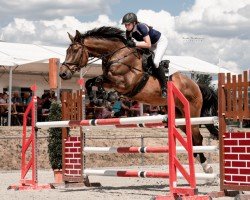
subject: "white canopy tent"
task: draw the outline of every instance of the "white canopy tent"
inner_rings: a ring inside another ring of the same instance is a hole
[[[26,73],[32,73],[36,72],[38,73],[48,72],[48,63],[49,58],[59,58],[61,62],[65,60],[66,48],[49,46],[45,46],[34,44],[8,43],[10,42],[0,42],[0,66],[4,66],[5,68],[9,68],[9,102],[11,103],[12,81],[13,68],[15,73],[19,72]],[[167,56],[163,58],[170,60],[170,74],[171,74],[177,71],[191,73],[216,74],[220,72],[226,73],[231,72],[223,68],[198,59],[193,57],[183,56]],[[89,77],[100,74],[101,72],[101,61],[99,60],[92,65],[91,70],[87,71],[85,75],[89,74]],[[9,124],[11,116],[9,112]],[[11,104],[9,105],[9,110],[11,110]]]
[[[164,59],[170,60],[170,69],[169,67],[170,74],[172,74],[176,72],[176,71],[193,73],[202,74],[209,74],[216,75],[219,73],[235,73],[228,70],[226,69],[199,59],[195,58],[196,57],[184,56],[164,56]]]
[[[0,65],[3,66],[9,67],[9,95],[8,120],[8,124],[10,127],[11,117],[11,104],[12,82],[13,67],[24,66],[20,68],[20,70],[24,70],[25,66],[32,63],[32,66],[34,66],[34,63],[48,63],[49,58],[59,58],[60,60],[64,60],[65,56],[65,48],[54,47],[48,46],[43,46],[32,44],[9,43],[5,42],[0,42]]]
[[[0,65],[5,66],[20,66],[18,70],[25,71],[30,71],[43,72],[48,69],[42,69],[42,65],[45,64],[47,65],[49,58],[59,58],[61,62],[65,59],[66,49],[67,48],[49,46],[45,46],[33,44],[10,43],[6,42],[0,42]],[[170,60],[170,73],[173,73],[177,71],[186,72],[191,72],[212,74],[216,74],[220,72],[225,73],[232,73],[232,72],[224,68],[193,57],[187,56],[164,56],[164,59]],[[100,60],[95,63],[97,65],[101,65]],[[32,69],[31,65],[32,63]]]
[[[49,57],[50,58],[58,58],[63,61],[65,57],[65,53],[66,49],[64,48],[48,46],[44,46],[32,44],[9,43],[5,42],[0,42],[0,65],[14,66],[17,65],[24,65],[28,63],[39,62],[48,62]]]

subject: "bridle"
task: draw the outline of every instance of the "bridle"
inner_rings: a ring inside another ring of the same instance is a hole
[[[112,52],[105,54],[103,54],[99,57],[98,58],[92,57],[89,58],[89,54],[90,55],[87,49],[87,47],[84,43],[80,42],[81,43],[77,43],[82,46],[81,55],[80,53],[79,58],[82,58],[83,56],[84,51],[86,51],[88,59],[88,61],[85,65],[81,65],[81,61],[82,59],[79,60],[74,62],[67,62],[65,61],[61,64],[65,66],[66,66],[68,70],[72,73],[73,73],[76,71],[80,71],[81,68],[86,67],[91,64],[99,60],[105,59],[105,58],[109,57],[111,58],[114,54],[127,47],[125,44],[123,47],[119,48]],[[115,60],[110,61],[110,60],[107,61],[106,66],[109,67],[112,65],[117,63],[122,64],[126,66],[130,69],[133,69],[142,72],[142,70],[140,70],[130,65],[120,61],[126,58],[130,55],[133,54],[137,57],[139,58],[139,56],[136,56],[138,52],[136,47],[135,50],[131,52],[130,52],[121,58],[119,58]],[[76,66],[73,69],[69,66],[74,65]],[[72,46],[76,44],[76,43],[73,43],[69,46]]]
[[[85,46],[86,45],[84,45],[80,43],[78,43],[82,48],[81,50],[81,54],[79,56],[80,59],[78,61],[72,62],[67,62],[65,61],[61,64],[65,66],[66,66],[68,70],[72,73],[74,73],[76,71],[80,71],[81,68],[86,66],[87,64],[83,66],[81,66],[81,59],[83,55],[83,52],[86,51],[87,51],[88,54],[88,52]],[[73,68],[73,69],[69,66],[73,65],[77,66]],[[76,44],[77,43],[73,43],[71,44],[69,45],[72,46]]]

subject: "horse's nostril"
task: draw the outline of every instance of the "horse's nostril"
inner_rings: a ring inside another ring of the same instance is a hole
[[[68,75],[64,72],[62,73],[60,73],[60,77],[64,78],[65,77]]]

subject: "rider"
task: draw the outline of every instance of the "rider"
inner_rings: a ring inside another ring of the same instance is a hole
[[[146,24],[138,22],[136,14],[132,13],[127,13],[127,14],[123,16],[122,23],[123,24],[125,24],[126,32],[126,37],[128,41],[127,44],[128,47],[133,47],[146,48],[151,50],[155,53],[154,62],[156,75],[158,79],[161,86],[162,95],[163,99],[167,97],[166,86],[166,78],[163,66],[159,65],[162,59],[167,48],[168,41],[166,37],[158,31],[154,29]],[[132,40],[133,37],[136,41]]]

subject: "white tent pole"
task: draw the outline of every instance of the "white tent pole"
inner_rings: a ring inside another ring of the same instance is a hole
[[[9,90],[8,88],[9,92],[9,96],[8,109],[8,126],[11,126],[11,105],[12,91],[12,78],[13,70],[12,66],[10,66],[9,77]]]

